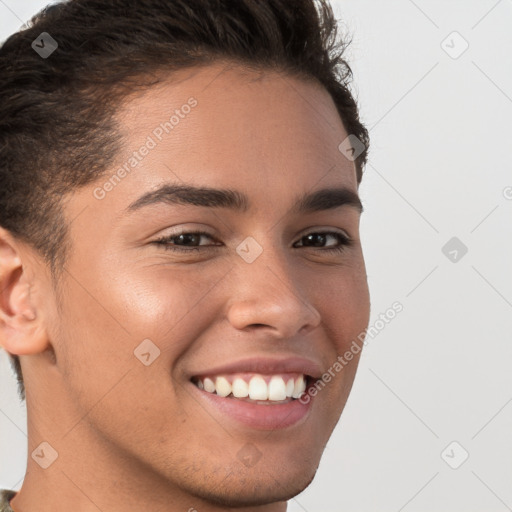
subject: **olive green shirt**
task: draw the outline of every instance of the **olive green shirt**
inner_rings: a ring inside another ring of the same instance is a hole
[[[0,490],[0,512],[13,512],[11,507],[10,506],[10,500],[14,498],[17,493],[16,491],[6,490]]]

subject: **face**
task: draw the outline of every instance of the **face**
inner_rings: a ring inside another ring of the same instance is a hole
[[[48,386],[69,413],[69,437],[85,449],[108,452],[108,459],[127,479],[136,474],[161,482],[176,494],[226,505],[261,504],[289,499],[305,488],[313,478],[323,450],[347,400],[356,370],[359,354],[340,370],[336,363],[368,325],[369,300],[364,262],[360,242],[355,165],[337,149],[347,134],[328,93],[318,85],[270,72],[258,74],[218,64],[188,72],[124,103],[118,117],[126,142],[117,162],[102,179],[71,194],[64,205],[72,246],[65,270],[55,316],[48,315],[48,330],[56,365],[46,377],[60,384]],[[330,369],[330,377],[310,398],[297,400],[304,375],[309,390]]]

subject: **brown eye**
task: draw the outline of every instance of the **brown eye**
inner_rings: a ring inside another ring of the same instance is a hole
[[[324,251],[332,251],[339,252],[352,243],[352,242],[348,236],[340,232],[313,232],[305,235],[301,238],[302,244],[298,247],[306,247],[319,248]],[[334,239],[335,243],[335,246],[325,244]]]
[[[214,238],[208,233],[200,231],[195,231],[193,232],[186,232],[163,237],[154,241],[154,243],[163,246],[164,249],[168,250],[186,252],[197,251],[211,249],[215,246],[221,245],[217,243],[211,244],[202,244],[200,243],[202,239],[207,239],[214,240]]]

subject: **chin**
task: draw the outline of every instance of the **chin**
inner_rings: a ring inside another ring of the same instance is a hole
[[[312,467],[304,463],[304,466],[288,473],[284,474],[281,467],[274,471],[260,466],[257,470],[239,470],[237,474],[233,472],[219,479],[207,478],[208,487],[190,489],[189,492],[205,501],[224,508],[230,508],[258,506],[287,501],[295,497],[307,488],[313,480],[318,466]]]

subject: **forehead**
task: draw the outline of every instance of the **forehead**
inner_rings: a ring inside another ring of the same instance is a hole
[[[107,193],[101,201],[94,198],[91,190],[81,191],[77,211],[92,203],[94,210],[110,210],[109,215],[122,215],[126,208],[144,194],[167,183],[237,190],[248,196],[251,203],[260,211],[280,205],[289,210],[297,198],[314,189],[342,186],[357,192],[356,167],[337,148],[347,135],[330,95],[317,82],[300,80],[274,71],[250,71],[228,64],[218,63],[207,67],[182,70],[136,96],[128,98],[119,109],[117,117],[124,144],[116,162],[94,186],[104,189]]]
[[[260,122],[285,115],[290,116],[292,110],[297,120],[304,116],[313,124],[325,124],[333,130],[343,125],[336,111],[334,103],[326,89],[314,79],[299,78],[280,71],[265,68],[257,69],[250,69],[234,62],[218,61],[210,65],[185,69],[166,74],[161,72],[157,75],[158,83],[127,97],[120,107],[118,116],[126,126],[134,127],[139,126],[146,130],[151,128],[155,117],[161,120],[169,107],[169,114],[181,107],[190,96],[196,98],[200,104],[199,112],[203,114],[203,119],[210,114],[218,114],[221,110],[225,115],[211,120],[221,127],[225,118],[230,125],[245,126],[247,118],[253,118]],[[239,123],[231,115],[236,113]],[[142,113],[146,114],[145,118],[138,117]]]
[[[170,156],[167,164],[176,171],[186,162],[188,176],[192,178],[195,169],[204,168],[207,162],[216,168],[221,161],[223,169],[211,168],[218,180],[223,171],[232,171],[242,178],[248,173],[268,179],[271,173],[274,177],[285,176],[287,168],[293,167],[296,174],[311,165],[318,167],[317,173],[325,174],[334,166],[347,174],[355,186],[354,164],[341,155],[338,147],[347,135],[332,99],[325,89],[316,82],[299,79],[272,70],[247,70],[232,64],[220,62],[210,66],[181,71],[151,88],[142,96],[128,100],[119,111],[121,129],[127,143],[121,161],[147,142],[149,136],[157,146],[151,150],[149,158],[166,153]],[[201,172],[202,178],[209,172]]]

